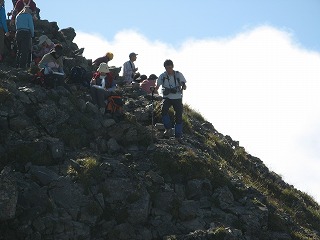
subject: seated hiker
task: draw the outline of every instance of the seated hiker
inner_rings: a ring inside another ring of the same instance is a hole
[[[61,44],[56,44],[53,49],[49,53],[45,54],[38,64],[39,68],[41,68],[45,76],[45,85],[50,88],[54,88],[58,86],[64,86],[67,90],[71,91],[70,90],[69,86],[65,83],[65,75],[63,67],[63,48]]]
[[[33,36],[34,38],[34,26],[31,14],[31,11],[29,7],[24,7],[18,14],[15,20],[16,24],[16,35],[17,53],[16,57],[17,67],[22,68],[26,68],[30,60],[31,50],[31,41]]]
[[[108,96],[112,95],[115,89],[116,85],[112,74],[109,70],[107,63],[102,62],[99,66],[97,70],[98,71],[94,73],[90,83],[90,92],[92,99],[93,103],[98,105],[101,113],[104,114],[105,112],[106,104],[105,102],[108,97]]]
[[[107,63],[112,60],[114,55],[112,54],[114,53],[108,52],[102,57],[100,57],[94,60],[92,64],[94,66],[94,70],[96,70],[102,62],[109,64]]]
[[[45,35],[41,35],[39,38],[39,40],[38,44],[34,45],[32,51],[33,49],[32,55],[33,53],[33,59],[35,63],[36,64],[40,63],[39,62],[45,54],[49,53],[54,47],[54,43]]]
[[[39,10],[36,6],[36,3],[32,0],[18,0],[14,6],[14,8],[12,12],[12,16],[11,18],[10,25],[14,25],[15,21],[15,19],[18,13],[25,7],[29,7],[31,11],[31,14],[34,20],[37,20],[37,15]]]
[[[156,85],[156,81],[158,78],[155,74],[151,74],[148,79],[142,81],[140,84],[141,89],[148,94],[151,94],[152,92],[153,89],[155,94],[159,93],[155,90]]]
[[[134,78],[133,83],[140,83],[148,78],[147,77],[147,76],[143,74],[142,75],[138,76],[140,77]]]

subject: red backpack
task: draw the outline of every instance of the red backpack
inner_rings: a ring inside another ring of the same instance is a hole
[[[123,112],[123,101],[121,96],[119,95],[112,95],[107,98],[107,100],[106,111],[113,114],[117,113],[122,114]]]

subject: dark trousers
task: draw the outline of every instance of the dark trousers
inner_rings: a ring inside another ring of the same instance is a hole
[[[0,52],[1,58],[4,52],[4,41],[5,37],[4,33],[5,35],[3,28],[0,27]]]
[[[47,74],[49,75],[45,75],[44,79],[46,88],[50,88],[49,89],[55,88],[59,86],[63,86],[66,89],[71,93],[72,92],[69,86],[65,81],[65,77],[61,75],[53,74]]]
[[[96,104],[101,108],[106,106],[105,99],[106,101],[107,97],[111,95],[110,92],[109,92],[104,89],[91,86],[90,91],[91,97],[94,104]]]
[[[18,69],[19,68],[26,68],[28,63],[31,52],[31,32],[26,30],[17,30],[16,35],[17,51],[16,60]]]
[[[170,127],[170,120],[168,112],[170,107],[173,106],[175,113],[175,123],[178,124],[182,124],[182,120],[183,108],[182,99],[170,99],[166,98],[163,100],[162,109],[162,116],[164,120],[164,124],[166,129],[168,129],[172,127],[171,125]]]

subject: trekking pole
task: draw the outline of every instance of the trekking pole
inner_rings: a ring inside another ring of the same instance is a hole
[[[33,45],[33,41],[31,37],[30,45],[31,43],[30,50],[30,54],[29,67],[33,66],[32,65],[33,58],[32,53]]]

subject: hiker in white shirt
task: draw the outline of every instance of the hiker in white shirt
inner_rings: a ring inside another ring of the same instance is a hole
[[[135,75],[139,74],[137,72],[138,68],[135,67],[134,61],[136,61],[137,57],[138,54],[137,54],[133,52],[129,54],[129,58],[130,60],[124,63],[123,66],[123,73],[124,83],[127,84],[131,84],[133,82]]]

